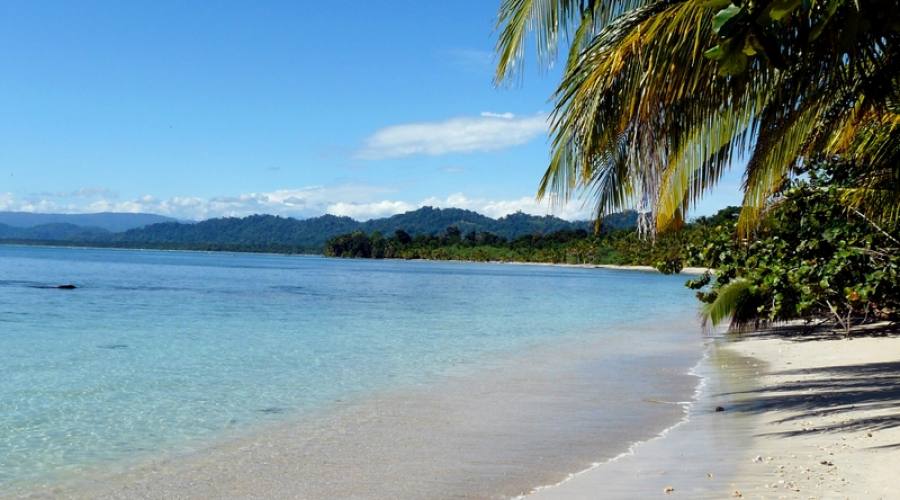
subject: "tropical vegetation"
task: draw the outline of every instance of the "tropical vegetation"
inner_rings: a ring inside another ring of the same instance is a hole
[[[325,245],[325,255],[348,258],[380,258],[512,262],[587,264],[644,265],[654,266],[665,272],[678,272],[686,265],[703,265],[698,252],[695,260],[684,252],[692,245],[700,245],[724,224],[734,223],[739,209],[732,207],[721,211],[713,217],[704,217],[686,226],[684,230],[663,235],[652,245],[641,239],[634,229],[612,229],[596,232],[583,229],[568,229],[547,233],[528,234],[509,239],[489,232],[463,231],[452,225],[438,235],[419,234],[412,237],[407,231],[397,230],[393,235],[385,236],[377,231],[369,234],[358,231],[331,238]]]
[[[897,319],[900,312],[900,223],[879,224],[860,211],[846,208],[842,201],[845,186],[853,183],[854,167],[832,163],[821,163],[807,169],[804,177],[784,186],[769,207],[756,238],[746,243],[733,237],[735,223],[726,223],[701,243],[691,242],[686,249],[686,254],[716,269],[715,277],[709,274],[688,284],[699,291],[698,296],[705,304],[704,317],[714,325],[730,317],[733,331],[758,327],[763,324],[800,319],[810,320],[829,319],[847,334],[858,324],[880,319]]]

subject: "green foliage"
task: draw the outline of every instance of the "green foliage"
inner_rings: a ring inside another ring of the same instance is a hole
[[[705,310],[707,319],[715,325],[730,315],[733,329],[798,319],[831,318],[847,331],[853,324],[871,319],[895,317],[900,307],[900,233],[896,224],[880,226],[861,213],[842,204],[841,198],[856,169],[853,165],[831,161],[826,163],[815,163],[787,186],[772,200],[759,234],[751,242],[734,239],[735,223],[721,224],[702,244],[689,246],[687,253],[717,270],[711,289],[697,293],[700,299],[709,304]],[[687,283],[691,288],[702,289],[706,284],[702,279]]]

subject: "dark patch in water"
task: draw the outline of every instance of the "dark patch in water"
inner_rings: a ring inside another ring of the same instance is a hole
[[[261,409],[257,410],[257,412],[267,414],[277,414],[284,413],[285,409],[284,408],[276,407],[268,407]]]
[[[45,289],[60,289],[69,290],[76,289],[79,287],[71,283],[57,284],[48,284],[39,282],[20,280],[0,280],[0,286],[21,286],[30,288]]]
[[[105,345],[101,345],[97,346],[98,348],[114,350],[127,349],[129,346],[125,344],[103,344]]]

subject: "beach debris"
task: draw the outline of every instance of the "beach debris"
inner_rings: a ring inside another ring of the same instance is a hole
[[[738,498],[743,497],[743,496],[742,492],[738,490],[734,490],[734,491],[732,494],[733,497],[737,497]]]
[[[754,463],[759,463],[763,462],[763,457],[759,455],[757,455],[753,460]]]
[[[820,461],[820,463],[821,465],[832,466],[834,465],[831,461],[825,460]]]
[[[714,478],[713,477],[713,473],[709,472],[707,474],[707,478],[710,479]]]
[[[715,408],[715,412],[724,412],[725,410],[725,408],[721,406],[716,406]]]
[[[674,487],[670,486],[666,486],[663,490],[664,493],[669,494],[673,493],[675,491]]]

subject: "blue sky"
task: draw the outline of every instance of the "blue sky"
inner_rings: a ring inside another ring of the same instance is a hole
[[[545,117],[559,72],[538,71],[530,58],[522,82],[502,89],[492,86],[494,24],[498,0],[439,2],[385,0],[353,3],[293,2],[3,2],[0,12],[0,209],[50,212],[146,211],[193,219],[267,212],[306,218],[328,212],[363,219],[405,211],[423,205],[458,206],[497,216],[517,210],[546,214],[548,207],[534,203],[534,194],[548,157]],[[732,173],[696,212],[702,215],[738,201],[739,173]],[[555,212],[568,218],[583,217],[589,212],[577,202]]]

